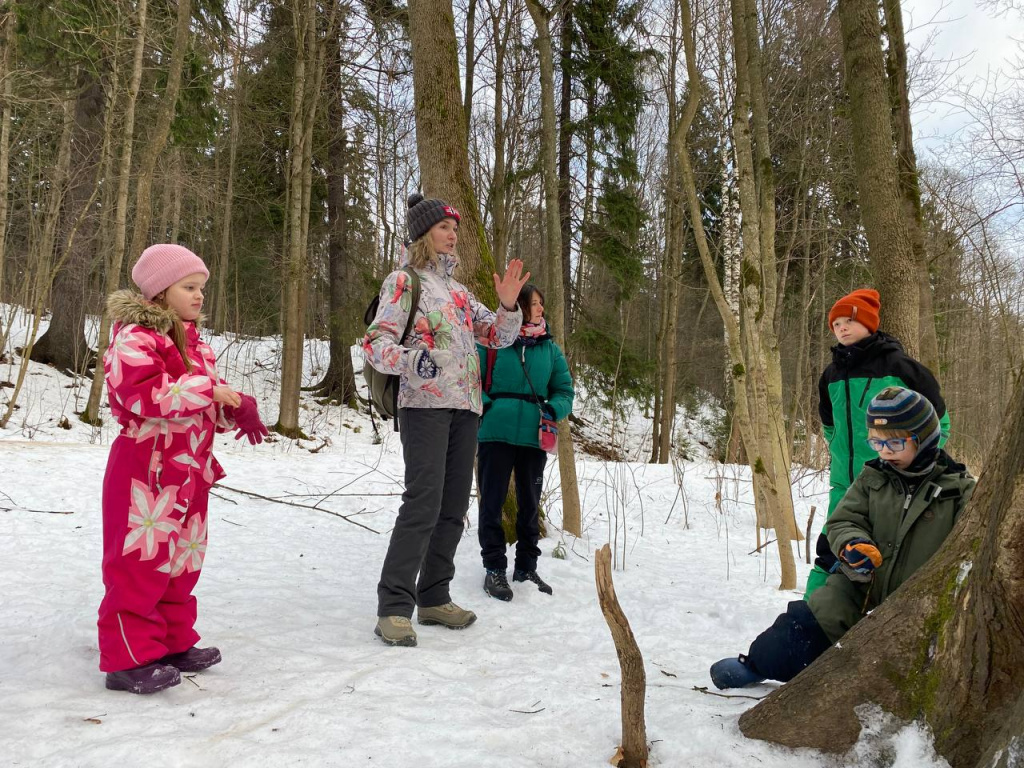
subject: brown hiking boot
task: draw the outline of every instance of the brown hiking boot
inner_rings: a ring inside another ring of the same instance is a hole
[[[379,617],[374,632],[386,644],[396,646],[416,647],[417,643],[417,637],[409,619],[403,616],[385,616]]]
[[[418,607],[418,622],[422,625],[440,625],[452,629],[463,629],[474,623],[477,617],[475,613],[461,608],[451,601],[442,605],[429,607]]]

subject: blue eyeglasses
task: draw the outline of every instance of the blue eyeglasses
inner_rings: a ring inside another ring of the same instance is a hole
[[[899,452],[904,450],[908,441],[916,441],[917,437],[895,437],[886,439],[874,438],[868,438],[867,443],[874,451],[879,452],[886,448],[893,452]]]

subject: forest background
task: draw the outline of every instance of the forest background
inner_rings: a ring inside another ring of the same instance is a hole
[[[297,435],[302,338],[331,338],[332,360],[316,393],[354,405],[355,381],[347,349],[362,333],[362,310],[401,257],[406,196],[421,185],[429,195],[445,191],[416,136],[469,181],[451,201],[477,211],[462,234],[463,279],[487,301],[491,268],[522,257],[546,292],[559,287],[557,330],[577,376],[613,410],[624,397],[641,400],[655,417],[654,461],[669,462],[674,442],[672,403],[722,406],[714,451],[735,457],[775,441],[787,444],[777,461],[823,467],[827,454],[817,436],[817,379],[833,342],[823,321],[833,300],[856,286],[875,285],[883,292],[883,325],[936,372],[954,420],[951,451],[978,467],[996,434],[1022,354],[1022,82],[994,73],[981,82],[964,77],[966,58],[907,48],[899,2],[865,3],[567,0],[553,7],[502,0],[416,0],[409,9],[383,0],[314,2],[18,0],[4,3],[0,28],[0,300],[11,309],[0,321],[2,343],[18,310],[52,318],[19,354],[86,377],[96,356],[84,337],[85,315],[102,313],[104,294],[125,284],[136,255],[152,241],[179,241],[202,255],[212,269],[206,309],[213,329],[248,336],[282,335],[283,361],[279,431]],[[885,194],[872,189],[871,150],[856,141],[873,130],[858,85],[883,88],[904,233],[869,248],[873,230],[884,233]],[[842,15],[873,6],[884,78],[847,80],[857,41],[843,33]],[[959,129],[914,157],[910,99],[952,108]],[[771,410],[776,431],[745,442],[732,422]],[[545,48],[550,56],[551,133],[544,134]],[[546,202],[545,167],[549,149],[557,180],[556,207]],[[17,407],[18,382],[9,382],[0,414],[5,425]],[[984,4],[983,10],[1020,22],[1019,3]],[[434,97],[412,74],[432,69],[442,76]],[[101,390],[98,381],[81,419],[98,420]],[[738,18],[747,30],[741,56],[733,32]]]

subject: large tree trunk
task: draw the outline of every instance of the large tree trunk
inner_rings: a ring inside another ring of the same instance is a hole
[[[113,249],[106,267],[105,287],[108,294],[119,288],[121,270],[125,249],[128,202],[137,98],[141,84],[147,23],[148,0],[140,0],[137,7],[138,19],[131,77],[126,98],[122,142],[119,161],[117,190],[112,238]],[[97,365],[94,373],[87,405],[81,416],[83,422],[96,425],[100,424],[99,409],[105,379],[101,362],[108,346],[111,322],[105,309],[101,315],[101,320],[97,343]]]
[[[561,229],[558,219],[558,181],[556,163],[556,128],[554,102],[553,54],[549,23],[549,12],[535,0],[527,0],[527,6],[537,31],[537,47],[540,55],[542,114],[541,149],[547,243],[545,259],[552,277],[546,295],[546,313],[554,337],[564,342],[565,336],[563,283],[559,280],[561,257]],[[567,417],[559,423],[558,457],[562,491],[563,529],[576,536],[582,535],[580,503],[570,422]]]
[[[1024,550],[1024,378],[1019,377],[1000,432],[968,509],[940,551],[916,574],[805,671],[739,718],[743,734],[792,747],[811,747],[837,753],[849,749],[859,736],[860,724],[854,708],[872,702],[906,720],[922,719],[930,726],[938,752],[955,768],[1017,765],[1006,751],[998,761],[995,752],[1024,738]]]
[[[888,40],[887,63],[891,108],[899,174],[899,189],[903,212],[907,222],[916,269],[919,294],[919,360],[935,373],[939,373],[939,356],[924,228],[916,155],[914,148],[907,77],[907,56],[900,0],[884,0],[885,28]]]
[[[104,89],[96,74],[83,68],[78,76],[74,134],[72,139],[70,184],[64,200],[56,243],[56,263],[60,265],[53,282],[50,303],[52,314],[48,329],[33,346],[31,356],[32,361],[50,364],[62,371],[83,373],[93,357],[84,337],[85,297],[99,219],[94,207],[100,164],[101,138],[105,105]]]
[[[462,216],[459,247],[460,277],[485,305],[494,307],[497,301],[492,278],[494,265],[481,220],[469,168],[467,133],[459,79],[458,51],[451,0],[416,0],[409,4],[409,28],[412,52],[417,150],[424,196],[442,199],[457,208]]]
[[[899,189],[899,173],[893,145],[893,135],[888,87],[881,44],[881,29],[876,0],[839,0],[838,5],[842,30],[846,88],[850,101],[850,117],[861,214],[870,250],[872,273],[881,296],[883,328],[900,339],[909,355],[918,357],[920,288],[907,219],[904,214]]]

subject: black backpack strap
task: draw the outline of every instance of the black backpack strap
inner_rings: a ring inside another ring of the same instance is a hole
[[[406,266],[400,270],[404,272],[409,276],[411,287],[411,302],[410,309],[405,328],[402,336],[399,340],[399,345],[402,345],[413,329],[415,321],[415,315],[418,308],[421,292],[421,284],[419,276],[412,267]],[[399,386],[394,387],[394,402],[393,406],[394,420],[394,428],[396,432],[400,431],[398,417],[398,396]]]

